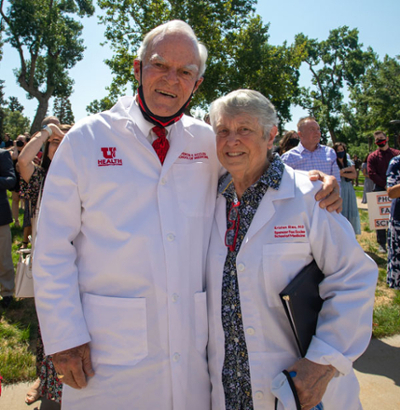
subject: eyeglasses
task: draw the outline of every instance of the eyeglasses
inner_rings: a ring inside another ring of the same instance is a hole
[[[233,203],[229,211],[228,216],[228,220],[231,224],[231,227],[227,229],[225,237],[225,244],[232,253],[235,250],[237,239],[240,222],[240,218],[239,209],[240,202],[238,201],[237,203]]]

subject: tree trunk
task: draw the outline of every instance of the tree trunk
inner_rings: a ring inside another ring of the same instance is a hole
[[[336,137],[335,133],[333,129],[329,129],[329,131],[333,145],[334,144],[336,143]]]
[[[30,130],[31,135],[32,135],[41,129],[41,124],[44,118],[46,117],[48,109],[49,101],[50,97],[46,97],[39,100],[38,99],[39,103],[38,108]]]

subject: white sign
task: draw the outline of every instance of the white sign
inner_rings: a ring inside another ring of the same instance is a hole
[[[367,198],[369,218],[370,229],[373,230],[383,229],[387,229],[389,221],[390,216],[391,200],[388,195],[386,191],[380,192],[373,192],[367,193]]]

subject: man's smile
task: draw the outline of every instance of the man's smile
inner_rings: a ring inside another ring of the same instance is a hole
[[[173,98],[176,98],[177,96],[178,95],[162,90],[156,89],[155,91],[160,94],[166,96]]]

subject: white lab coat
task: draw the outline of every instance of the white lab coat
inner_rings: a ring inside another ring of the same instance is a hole
[[[255,410],[274,409],[274,397],[271,392],[271,381],[297,360],[299,355],[291,329],[286,317],[279,294],[301,269],[314,259],[326,276],[320,286],[320,294],[325,301],[320,313],[316,334],[313,338],[306,357],[316,363],[333,365],[339,372],[330,383],[323,399],[324,410],[353,410],[361,408],[358,397],[359,386],[351,363],[364,352],[370,340],[375,286],[377,278],[377,265],[366,255],[356,241],[351,225],[343,216],[320,209],[313,196],[320,188],[320,183],[311,183],[306,173],[295,171],[286,165],[279,191],[269,188],[262,200],[242,244],[236,260],[243,322],[249,357],[252,391]],[[226,202],[224,196],[218,195],[215,219],[211,238],[206,273],[209,304],[209,340],[208,353],[212,387],[212,410],[226,409],[221,374],[224,358],[224,336],[221,319],[221,293],[223,269],[227,251],[224,242],[226,227]]]
[[[63,392],[63,409],[79,410],[96,409],[141,409],[208,410],[210,406],[210,385],[206,356],[208,334],[205,283],[205,263],[215,205],[219,166],[215,151],[215,138],[210,126],[185,116],[169,129],[170,148],[163,167],[150,144],[128,112],[133,97],[123,97],[112,110],[87,118],[80,122],[66,135],[55,156],[46,180],[40,216],[34,261],[35,297],[46,354],[50,354],[90,342],[95,375],[84,389],[78,390],[65,386]]]

